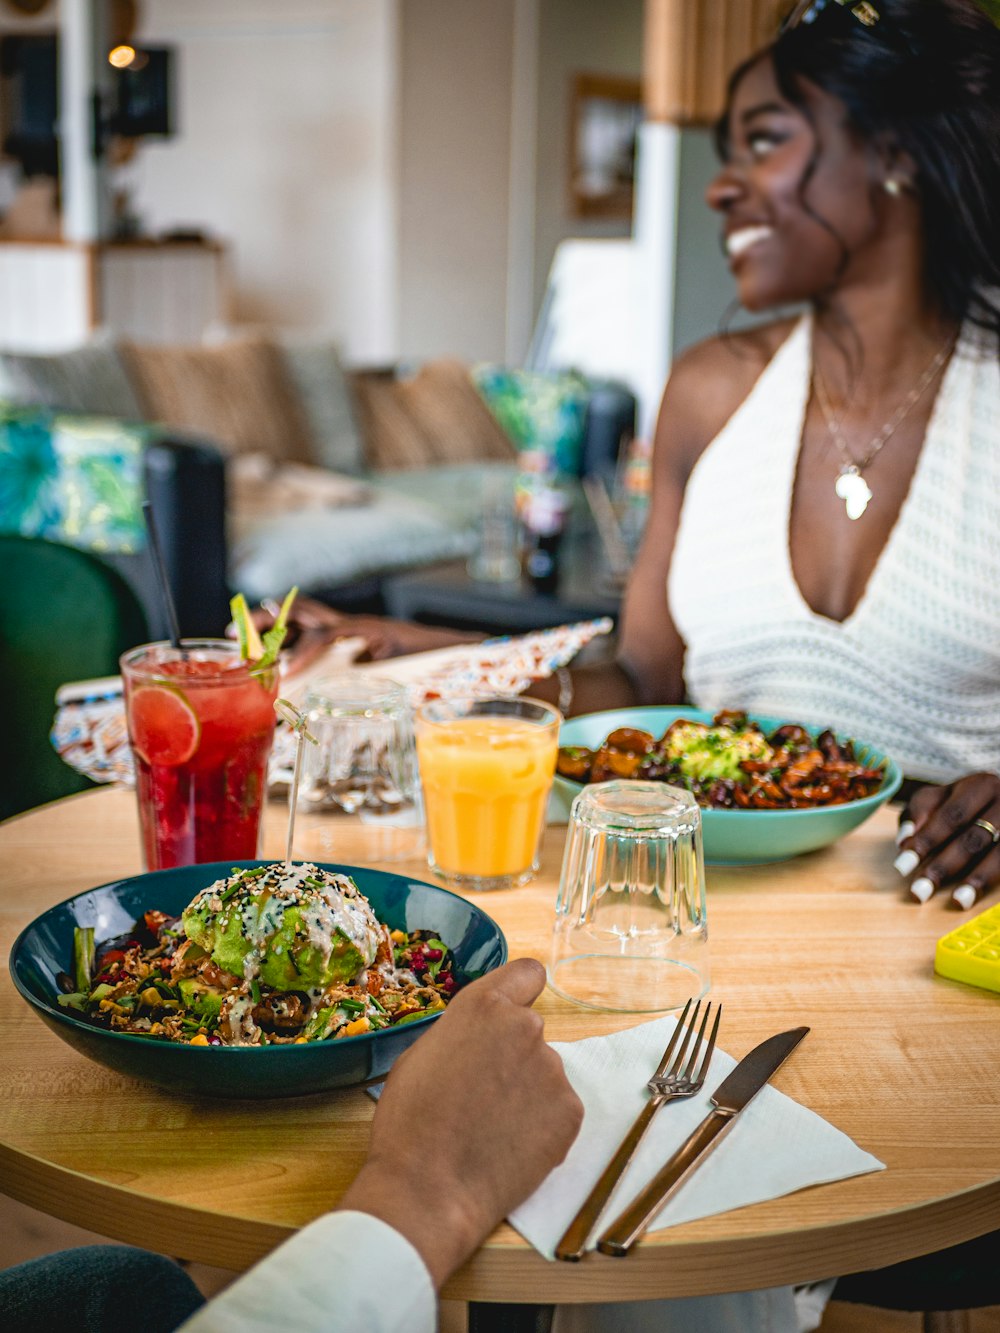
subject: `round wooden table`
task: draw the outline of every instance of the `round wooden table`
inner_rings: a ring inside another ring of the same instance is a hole
[[[626,1262],[594,1254],[576,1266],[547,1262],[504,1225],[447,1285],[444,1296],[480,1302],[565,1302],[695,1295],[817,1279],[912,1257],[1000,1228],[1000,997],[934,976],[934,941],[961,919],[938,900],[923,906],[904,900],[902,882],[892,867],[895,814],[884,810],[834,848],[776,865],[707,870],[714,995],[727,1005],[719,1045],[737,1057],[773,1031],[806,1023],[813,1031],[774,1080],[777,1087],[819,1113],[885,1162],[888,1169],[649,1235]],[[5,967],[0,987],[0,1189],[31,1206],[114,1238],[203,1263],[240,1271],[337,1201],[365,1158],[373,1103],[358,1090],[259,1104],[193,1100],[133,1082],[84,1059],[52,1034],[17,995]],[[2,960],[19,930],[44,908],[89,887],[139,871],[140,857],[134,796],[104,789],[56,803],[0,825]],[[542,871],[535,884],[481,899],[507,934],[512,956],[547,952],[564,829],[548,830]],[[643,1019],[584,1012],[546,991],[539,1001],[550,1039],[571,1039],[624,1027]],[[267,853],[280,856],[284,808],[269,809]],[[342,861],[364,861],[362,830],[344,836]],[[413,863],[404,871],[426,879],[426,867]]]

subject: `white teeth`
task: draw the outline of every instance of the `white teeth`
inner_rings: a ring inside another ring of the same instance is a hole
[[[756,243],[769,237],[772,233],[772,228],[765,226],[748,226],[732,233],[726,238],[726,249],[730,258],[740,255]]]

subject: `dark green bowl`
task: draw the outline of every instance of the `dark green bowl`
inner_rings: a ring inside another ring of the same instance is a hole
[[[74,927],[93,925],[97,942],[125,933],[145,910],[155,909],[178,916],[200,889],[238,868],[265,862],[212,863],[145,874],[106,884],[79,894],[43,913],[18,936],[10,956],[10,971],[18,991],[57,1035],[84,1055],[123,1074],[152,1082],[172,1092],[235,1098],[276,1098],[349,1087],[386,1074],[395,1060],[438,1016],[430,1015],[398,1027],[333,1041],[252,1048],[194,1047],[98,1029],[57,1005],[57,973],[72,972]],[[351,875],[381,921],[399,930],[433,929],[454,953],[456,977],[462,984],[502,965],[507,959],[507,943],[497,924],[475,904],[441,888],[396,874],[366,868],[323,863],[322,868]]]
[[[897,764],[873,746],[854,739],[854,752],[859,761],[875,766],[884,765],[885,775],[879,790],[867,797],[841,804],[800,809],[757,810],[703,809],[701,813],[705,861],[711,864],[738,865],[774,862],[827,846],[861,824],[896,793],[903,779]],[[658,737],[678,718],[711,723],[714,714],[690,707],[650,706],[615,710],[575,716],[563,723],[559,740],[561,746],[578,745],[593,749],[599,747],[610,732],[623,726],[649,731]],[[572,799],[582,791],[584,785],[556,775],[553,792],[568,814]],[[768,734],[788,721],[752,714]],[[814,736],[824,729],[807,722],[801,724]]]

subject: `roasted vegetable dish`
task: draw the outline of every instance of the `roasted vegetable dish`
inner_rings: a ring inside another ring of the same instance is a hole
[[[679,718],[658,739],[644,729],[620,728],[610,733],[598,750],[577,746],[560,747],[556,769],[560,776],[583,784],[618,779],[660,780],[692,791],[701,807],[719,809],[792,809],[841,804],[874,794],[884,781],[884,766],[870,767],[857,759],[852,741],[839,742],[830,729],[813,736],[802,726],[788,723],[767,734],[743,712],[727,710],[717,713],[711,724]]]
[[[148,1038],[205,1046],[256,1046],[333,1040],[388,1028],[443,1009],[457,988],[452,954],[432,931],[393,932],[379,920],[351,877],[309,864],[278,864],[236,871],[202,890],[178,919],[150,909],[123,935],[95,945],[93,928],[76,929],[72,973],[61,974],[59,1004],[102,1028]]]

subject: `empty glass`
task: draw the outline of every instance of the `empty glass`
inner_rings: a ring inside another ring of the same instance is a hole
[[[586,786],[573,800],[562,868],[551,957],[548,972],[550,987],[564,997],[591,1008],[629,1012],[663,1011],[679,1007],[690,997],[703,995],[709,988],[708,946],[700,811],[691,793],[657,782],[616,781]]]
[[[512,486],[508,481],[494,481],[485,485],[478,523],[478,545],[468,564],[469,574],[477,581],[504,583],[516,580],[520,575],[519,531]]]
[[[375,861],[392,861],[422,856],[424,847],[423,814],[414,743],[412,715],[403,686],[385,678],[348,674],[317,682],[304,703],[308,728],[319,744],[304,746],[294,837],[294,856],[311,861],[343,861],[341,838],[346,816],[356,816],[365,828],[365,857]]]

